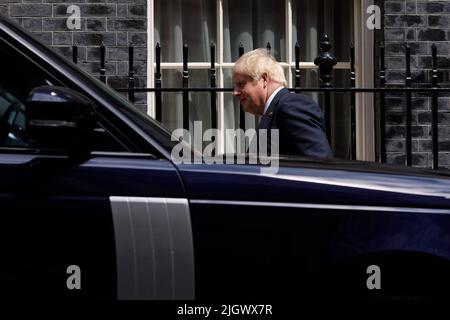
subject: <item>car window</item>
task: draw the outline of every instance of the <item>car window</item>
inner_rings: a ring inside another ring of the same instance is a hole
[[[24,114],[25,110],[25,106],[16,98],[0,86],[0,140],[4,146],[23,146],[26,144],[24,135],[25,131],[25,118]]]
[[[0,148],[6,148],[10,147],[19,148],[30,148],[39,149],[40,145],[32,145],[27,138],[26,117],[26,100],[28,95],[33,88],[44,85],[51,85],[64,86],[61,82],[25,56],[0,39],[0,144]],[[96,129],[92,132],[92,143],[94,151],[102,151],[125,152],[130,150],[125,146],[98,121]]]

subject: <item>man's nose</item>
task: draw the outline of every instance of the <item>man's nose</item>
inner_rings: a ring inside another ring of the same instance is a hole
[[[233,94],[235,96],[239,96],[241,94],[240,90],[234,89]]]

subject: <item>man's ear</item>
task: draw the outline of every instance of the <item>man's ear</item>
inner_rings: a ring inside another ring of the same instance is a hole
[[[261,77],[263,80],[265,85],[269,85],[268,84],[270,80],[270,75],[269,77],[268,73],[264,72],[261,76]]]

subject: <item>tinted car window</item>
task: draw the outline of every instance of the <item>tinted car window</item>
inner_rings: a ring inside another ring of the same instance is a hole
[[[38,148],[41,146],[30,145],[26,135],[27,131],[26,124],[26,100],[29,93],[33,88],[44,85],[51,85],[64,86],[61,82],[5,42],[0,41],[0,147],[29,147]],[[104,126],[98,123],[96,128],[92,134],[93,147],[95,151],[130,151],[106,130]]]
[[[4,146],[23,146],[26,144],[24,135],[25,131],[25,115],[24,117],[25,106],[14,96],[1,87],[0,88],[0,140]]]

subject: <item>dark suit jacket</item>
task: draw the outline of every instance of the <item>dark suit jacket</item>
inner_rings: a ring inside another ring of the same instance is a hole
[[[320,109],[313,99],[306,95],[291,93],[285,87],[276,94],[266,112],[262,117],[257,130],[259,138],[261,129],[268,129],[268,140],[270,137],[270,129],[279,129],[279,151],[280,155],[299,155],[324,158],[334,157],[325,133],[323,115]],[[270,140],[268,143],[270,149]]]

